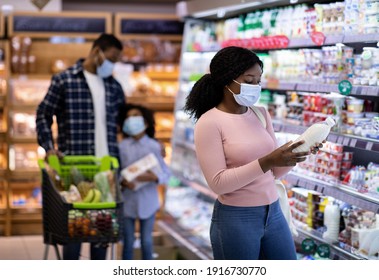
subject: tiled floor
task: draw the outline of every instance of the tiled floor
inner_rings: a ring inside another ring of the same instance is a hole
[[[44,259],[45,244],[43,242],[43,237],[39,235],[34,235],[30,236],[22,236],[0,237],[0,260],[40,260]],[[89,243],[83,243],[81,253],[81,259],[89,259]],[[48,259],[53,260],[57,259],[56,256],[55,251],[53,246],[49,246]],[[108,249],[108,254],[107,259],[111,259],[111,251],[112,250]],[[62,257],[62,249],[59,245],[60,253]],[[115,249],[118,246],[114,246]]]

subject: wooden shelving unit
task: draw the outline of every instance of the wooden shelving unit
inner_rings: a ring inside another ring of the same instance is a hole
[[[101,32],[112,33],[112,14],[104,12],[63,12],[57,13],[45,12],[41,13],[27,12],[16,12],[7,17],[8,27],[8,38],[4,40],[6,46],[7,74],[8,85],[6,98],[0,98],[0,105],[7,106],[7,131],[0,134],[0,139],[6,141],[8,149],[16,146],[33,149],[38,147],[36,136],[21,137],[13,134],[11,129],[12,117],[14,113],[31,113],[35,112],[39,102],[21,102],[14,98],[13,85],[23,81],[49,81],[53,74],[52,66],[55,60],[60,59],[70,66],[76,62],[79,58],[88,56],[93,41]],[[2,191],[6,191],[6,208],[0,210],[0,216],[4,221],[5,228],[4,235],[42,234],[42,208],[38,203],[15,204],[14,198],[21,195],[27,197],[36,188],[41,187],[41,171],[37,168],[22,168],[12,165],[9,161],[9,150],[7,156],[7,166],[4,171],[0,170],[0,176],[3,175],[7,183]],[[33,71],[23,74],[11,73],[10,60],[11,52],[9,46],[12,36],[29,37],[32,41],[29,55],[36,57],[36,63]],[[56,36],[69,38],[67,42],[54,43],[51,39]],[[0,232],[2,222],[0,218]]]

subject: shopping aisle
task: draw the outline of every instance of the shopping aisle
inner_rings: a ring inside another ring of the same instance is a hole
[[[0,260],[42,260],[44,255],[45,246],[43,242],[43,237],[39,235],[31,235],[27,236],[22,236],[0,237]],[[89,243],[82,243],[82,254],[81,259],[85,260],[89,259]],[[48,259],[51,260],[55,260],[57,259],[55,254],[54,247],[50,245]],[[107,259],[110,259],[110,250],[108,250],[108,254]],[[60,254],[62,254],[62,249],[59,245]],[[115,245],[115,250],[117,247]]]

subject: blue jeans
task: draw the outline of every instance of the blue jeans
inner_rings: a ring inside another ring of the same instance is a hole
[[[66,260],[78,260],[80,255],[81,247],[81,243],[67,243],[69,244],[63,246],[63,259]],[[107,249],[105,246],[106,244],[95,243],[91,243],[90,248],[91,261],[92,260],[105,260],[106,258],[106,253]]]
[[[153,239],[152,234],[154,226],[155,218],[155,213],[147,219],[139,219],[140,227],[141,248],[142,254],[142,260],[153,260]],[[125,229],[124,233],[123,256],[123,260],[133,260],[133,246],[135,239],[135,225],[136,219],[128,217],[124,219],[124,229]]]
[[[269,205],[253,207],[238,207],[225,205],[216,200],[214,207],[210,231],[210,236],[214,258],[217,260],[256,260],[260,259],[279,260],[296,260],[296,252],[294,242],[290,230],[282,212],[278,201]]]

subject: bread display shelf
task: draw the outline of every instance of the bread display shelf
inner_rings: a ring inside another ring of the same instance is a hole
[[[23,169],[25,170],[19,169],[18,170],[12,171],[9,172],[9,178],[12,180],[29,180],[27,181],[33,180],[35,181],[40,180],[40,171],[36,169],[37,170]]]
[[[130,103],[140,104],[146,106],[151,109],[155,111],[173,111],[174,107],[174,103],[175,101],[174,97],[153,96],[129,96],[131,97],[127,97],[127,102]]]

